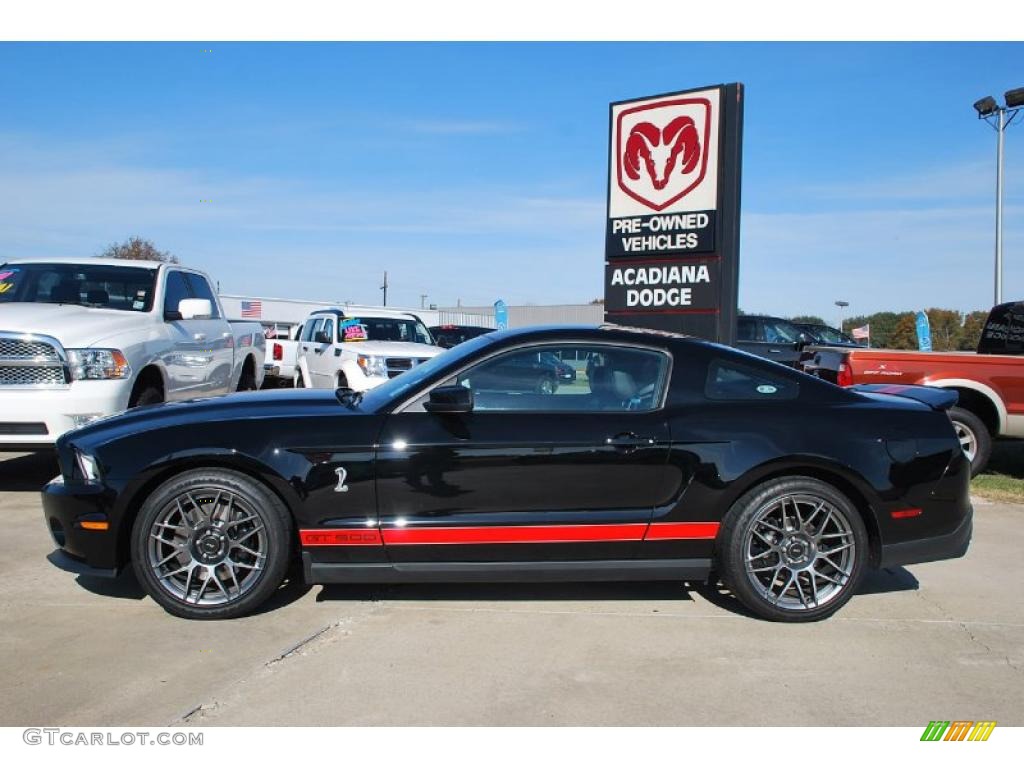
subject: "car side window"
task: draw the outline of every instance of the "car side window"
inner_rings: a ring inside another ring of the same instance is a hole
[[[769,372],[729,360],[717,359],[710,364],[704,392],[708,398],[714,400],[744,400],[748,401],[767,400],[788,400],[796,398],[799,392],[799,385],[795,382]]]
[[[326,333],[332,344],[335,338],[334,333],[334,320],[330,318],[326,318],[323,323],[322,327],[319,329]]]
[[[454,383],[472,389],[474,396],[474,410],[487,411],[597,412],[606,411],[649,411],[660,407],[668,380],[671,359],[665,352],[608,345],[549,345],[522,348],[499,355],[459,374]]]
[[[187,280],[191,287],[194,298],[201,299],[206,299],[210,301],[212,311],[211,318],[218,319],[221,317],[218,307],[218,302],[209,285],[207,280],[202,276],[194,273],[187,273]]]
[[[323,323],[324,318],[314,318],[306,323],[303,328],[300,339],[302,341],[311,341],[317,330],[319,330]]]
[[[756,322],[754,318],[740,316],[737,321],[737,341],[757,341],[757,335]]]
[[[177,313],[180,302],[191,297],[188,285],[183,274],[178,271],[172,271],[167,274],[166,281],[165,292],[164,313]]]
[[[776,344],[782,344],[795,343],[798,339],[798,332],[796,328],[786,324],[774,321],[766,320],[763,323],[765,337],[765,341]]]

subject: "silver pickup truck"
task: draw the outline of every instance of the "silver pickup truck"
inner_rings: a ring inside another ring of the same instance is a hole
[[[260,323],[228,321],[206,275],[198,270],[166,263],[92,258],[9,260],[0,265],[0,451],[48,449],[62,433],[96,419],[137,406],[259,388],[264,374],[265,337]]]

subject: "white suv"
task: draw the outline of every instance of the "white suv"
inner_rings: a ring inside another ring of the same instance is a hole
[[[437,346],[424,324],[414,314],[379,310],[349,315],[337,308],[316,311],[305,320],[299,342],[295,387],[318,388],[346,387],[357,391],[366,391],[445,351]]]

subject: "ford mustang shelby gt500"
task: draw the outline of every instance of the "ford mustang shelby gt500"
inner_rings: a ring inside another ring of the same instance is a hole
[[[962,556],[970,539],[969,467],[946,412],[956,394],[919,387],[843,388],[727,347],[664,333],[604,325],[598,328],[538,328],[487,334],[460,345],[367,392],[316,390],[261,392],[141,408],[75,430],[57,441],[62,474],[42,492],[46,522],[59,548],[50,560],[76,572],[113,575],[131,562],[144,589],[170,613],[189,618],[228,618],[251,612],[280,587],[294,558],[300,559],[308,583],[459,581],[705,580],[719,577],[751,612],[771,620],[804,621],[830,616],[850,598],[867,569]],[[553,388],[525,390],[516,372],[542,352],[576,368],[576,380]]]

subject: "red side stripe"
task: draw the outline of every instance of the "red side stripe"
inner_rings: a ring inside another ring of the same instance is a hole
[[[421,528],[387,528],[383,530],[384,543],[390,545],[490,544],[523,543],[547,543],[605,541],[640,541],[647,526],[645,523],[629,524],[568,525],[560,526],[500,526]]]
[[[686,522],[684,523],[652,523],[643,540],[648,541],[656,540],[703,539],[715,539],[721,524],[714,522]]]
[[[477,544],[550,543],[637,541],[694,540],[714,539],[720,524],[712,522],[690,522],[686,523],[654,523],[649,526],[645,523],[528,526],[502,526],[385,528],[382,532],[375,528],[304,529],[299,532],[302,546],[351,546]]]

